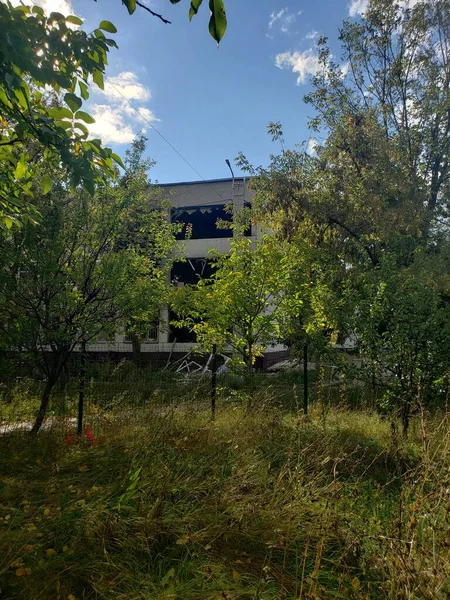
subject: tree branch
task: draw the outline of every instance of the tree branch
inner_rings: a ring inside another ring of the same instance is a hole
[[[159,18],[163,23],[167,24],[171,24],[171,22],[163,17],[161,14],[156,13],[153,11],[148,7],[142,3],[138,1],[135,3],[142,8],[147,11],[153,16]]]

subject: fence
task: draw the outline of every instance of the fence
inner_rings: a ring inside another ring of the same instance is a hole
[[[351,390],[332,368],[307,370],[299,369],[291,372],[275,373],[254,370],[237,374],[227,366],[230,357],[213,353],[209,356],[188,354],[171,361],[161,356],[150,364],[139,365],[131,360],[114,360],[81,354],[74,355],[52,392],[44,427],[64,424],[66,428],[82,430],[96,422],[125,421],[129,423],[138,422],[146,411],[161,415],[182,411],[186,415],[202,412],[211,419],[222,407],[232,404],[244,404],[250,408],[273,408],[284,411],[308,411],[308,402],[319,403],[323,406],[341,401],[359,403],[366,394],[361,388]],[[38,409],[45,382],[33,368],[27,356],[4,356],[0,361],[0,433],[16,429],[30,429]]]

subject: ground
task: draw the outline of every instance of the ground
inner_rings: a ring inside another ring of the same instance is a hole
[[[236,402],[220,409],[214,422],[207,411],[178,411],[163,415],[144,407],[125,420],[95,421],[81,439],[61,428],[42,432],[35,440],[20,431],[0,437],[0,598],[82,600],[218,599],[421,598],[448,598],[450,593],[449,508],[450,469],[447,419],[434,416],[414,421],[408,441],[403,440],[389,421],[372,412],[314,406],[309,417],[272,408],[246,407]]]

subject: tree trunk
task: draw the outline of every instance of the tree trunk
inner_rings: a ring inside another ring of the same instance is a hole
[[[141,342],[139,337],[135,332],[131,333],[132,349],[132,359],[135,365],[139,367],[141,366]]]
[[[39,410],[34,424],[30,432],[32,436],[36,436],[41,427],[45,417],[52,391],[58,381],[62,371],[66,366],[70,356],[70,352],[66,351],[62,352],[56,352],[55,364],[53,362],[53,367],[45,385],[42,395]]]
[[[51,395],[51,393],[56,383],[58,378],[53,377],[49,378],[45,385],[41,399],[39,410],[34,424],[30,432],[31,435],[34,436],[38,433],[44,420]]]
[[[411,400],[405,400],[400,410],[400,419],[401,417],[403,436],[406,438],[408,434],[409,425],[411,413]]]

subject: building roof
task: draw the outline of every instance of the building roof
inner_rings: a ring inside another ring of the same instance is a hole
[[[183,185],[192,185],[209,184],[225,182],[232,182],[233,178],[229,177],[227,178],[223,178],[203,180],[185,181],[180,182],[164,183],[153,183],[160,187],[171,187]],[[246,177],[235,177],[234,179],[235,181],[240,180],[246,180]]]

